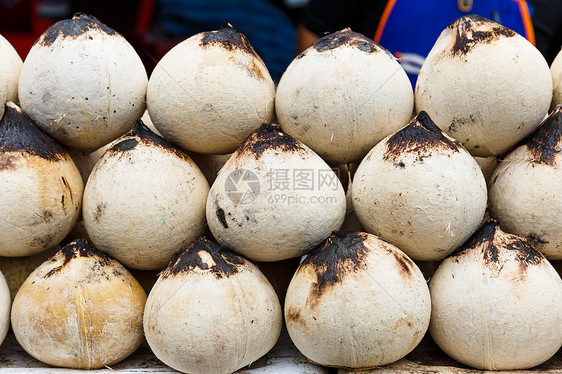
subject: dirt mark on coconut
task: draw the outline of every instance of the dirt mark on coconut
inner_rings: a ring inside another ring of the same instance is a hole
[[[296,139],[289,135],[282,132],[280,126],[276,124],[262,124],[259,128],[253,131],[244,142],[242,142],[236,151],[234,157],[236,158],[245,153],[252,154],[257,160],[267,150],[279,151],[281,153],[300,152],[304,154],[307,154],[305,149],[298,143]]]

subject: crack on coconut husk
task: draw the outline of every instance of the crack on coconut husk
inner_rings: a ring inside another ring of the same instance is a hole
[[[229,51],[241,50],[255,57],[260,58],[245,35],[237,31],[233,26],[228,23],[224,23],[218,30],[214,31],[204,32],[201,39],[200,46],[204,47],[212,45],[217,45]]]
[[[240,266],[244,265],[246,261],[240,256],[226,250],[219,245],[209,240],[204,235],[196,238],[193,244],[184,251],[177,254],[171,261],[167,268],[162,271],[161,276],[164,279],[175,275],[188,273],[197,268],[211,272],[217,279],[230,276],[238,273]],[[208,257],[205,261],[202,256]]]
[[[491,218],[461,247],[449,256],[456,262],[463,256],[474,250],[480,250],[482,253],[484,264],[490,267],[496,268],[499,274],[505,263],[512,259],[508,254],[513,255],[513,259],[517,261],[523,273],[525,273],[528,267],[534,265],[538,265],[544,260],[544,256],[537,250],[525,239],[515,235],[506,233],[501,230],[499,222],[495,219]]]
[[[259,128],[255,129],[239,146],[235,153],[235,158],[244,153],[248,153],[253,154],[257,160],[265,151],[269,150],[281,152],[301,152],[306,150],[301,144],[301,143],[291,136],[283,132],[278,124],[262,124]]]
[[[43,276],[43,278],[48,278],[58,273],[74,259],[81,258],[91,258],[97,260],[95,264],[93,264],[91,270],[98,274],[105,273],[104,268],[117,263],[117,261],[107,254],[98,250],[92,246],[84,239],[77,239],[74,240],[64,247],[48,261],[55,262],[59,262],[59,254],[61,254],[64,259],[62,265],[56,267],[52,269]],[[115,267],[112,271],[114,276],[120,276],[125,275],[116,268]],[[106,273],[105,278],[109,281],[109,273]]]
[[[387,148],[382,159],[388,161],[397,162],[404,153],[418,153],[418,161],[422,161],[424,158],[432,155],[432,150],[443,150],[453,152],[460,152],[462,146],[458,141],[448,138],[435,124],[425,111],[421,111],[417,116],[413,118],[407,126],[393,134],[387,139],[386,144]]]
[[[306,49],[295,58],[299,59],[306,55],[306,52],[313,49],[320,53],[342,47],[350,47],[355,48],[362,52],[368,53],[368,54],[381,51],[386,52],[390,57],[395,58],[389,52],[364,35],[353,31],[349,27],[341,30],[324,36],[314,42]]]
[[[457,32],[454,44],[452,48],[452,54],[455,56],[465,55],[478,44],[490,43],[503,37],[512,37],[516,35],[514,31],[506,27],[478,15],[468,15],[457,19],[447,26],[447,28]]]
[[[307,257],[302,261],[298,271],[302,268],[310,266],[316,274],[316,282],[313,283],[310,295],[307,301],[313,309],[317,305],[319,300],[325,291],[335,284],[341,282],[341,280],[347,273],[356,272],[365,266],[363,259],[367,255],[368,251],[364,244],[367,234],[344,231],[336,231],[322,243],[309,253]]]
[[[72,19],[61,20],[50,27],[42,34],[36,42],[38,44],[47,47],[51,46],[59,37],[64,38],[73,38],[75,39],[84,34],[90,34],[89,38],[92,39],[92,31],[96,31],[104,33],[108,35],[119,35],[116,31],[99,21],[96,17],[82,13],[75,13]]]
[[[109,150],[116,153],[129,151],[133,149],[140,143],[161,149],[162,151],[171,153],[183,159],[191,161],[193,160],[177,146],[167,141],[152,131],[139,119],[134,124],[132,129],[120,138],[123,140],[117,141]]]
[[[562,105],[558,105],[554,111],[545,119],[540,127],[522,143],[527,147],[530,158],[530,162],[537,164],[542,164],[552,166],[556,165],[556,160],[562,150]]]
[[[17,167],[19,156],[12,154],[17,152],[37,156],[49,161],[58,161],[70,158],[64,148],[50,136],[39,129],[25,112],[18,106],[11,102],[6,102],[4,115],[0,123],[0,170],[7,169],[12,169]]]

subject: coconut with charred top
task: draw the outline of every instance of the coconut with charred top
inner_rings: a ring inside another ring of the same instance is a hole
[[[517,236],[503,232],[496,220],[489,220],[463,247],[442,262],[430,281],[432,308],[430,331],[433,338],[442,350],[455,360],[478,369],[495,370],[512,370],[529,368],[540,364],[555,354],[562,344],[562,280],[550,263],[525,240]]]
[[[155,126],[165,138],[190,151],[208,154],[231,153],[247,137],[249,133],[263,123],[271,123],[274,116],[274,104],[275,86],[264,63],[256,53],[246,37],[237,31],[231,25],[227,24],[218,30],[196,34],[176,46],[163,57],[155,68],[148,83],[147,104],[150,116]]]
[[[127,266],[136,269],[160,269],[165,266],[180,247],[190,244],[205,228],[205,207],[209,186],[204,176],[192,160],[178,148],[151,132],[139,119],[131,131],[112,144],[95,166],[87,182],[84,193],[83,216],[87,232],[96,247],[109,253]]]
[[[190,247],[174,259],[162,273],[148,296],[144,317],[144,329],[147,340],[152,350],[159,359],[172,368],[189,374],[206,373],[222,374],[231,373],[253,362],[270,350],[278,339],[282,323],[282,313],[278,298],[273,288],[256,266],[239,256],[224,250],[218,245],[204,238],[197,238]]]
[[[475,232],[482,220],[486,209],[487,195],[485,180],[479,166],[462,145],[442,132],[425,112],[421,112],[405,127],[377,144],[364,159],[356,171],[352,186],[353,206],[358,219],[367,231],[382,237],[398,247],[415,260],[428,261],[441,259],[463,243]]]
[[[341,226],[345,217],[346,205],[345,193],[337,176],[324,161],[304,144],[280,131],[279,126],[264,124],[253,132],[240,146],[220,171],[209,193],[206,212],[209,228],[218,242],[252,260],[259,261],[277,261],[301,256],[313,248]]]
[[[548,259],[562,259],[562,124],[562,105],[559,105],[542,124],[537,131],[503,159],[491,179],[489,195],[489,208],[491,216],[497,218],[508,232],[524,237],[538,250],[542,252]]]
[[[550,69],[552,77],[553,85],[553,96],[551,105],[551,109],[553,109],[558,105],[562,105],[562,49],[557,55],[551,65]]]
[[[67,245],[37,268],[22,285],[13,302],[11,321],[15,336],[22,347],[33,357],[43,362],[54,366],[85,369],[92,369],[112,365],[124,359],[135,350],[143,341],[142,318],[146,297],[144,290],[125,268],[119,262],[97,250],[82,240],[76,240]]]
[[[521,140],[536,129],[547,113],[552,97],[552,80],[548,65],[540,52],[522,36],[505,27],[476,15],[460,17],[447,27],[441,34],[424,62],[417,80],[415,91],[416,112],[426,111],[440,128],[459,141],[472,155],[484,157],[501,154],[510,150]]]
[[[27,256],[55,246],[69,233],[79,216],[82,198],[83,184],[79,173],[71,158],[54,139],[37,129],[28,116],[15,104],[8,102],[5,107],[5,112],[0,124],[0,200],[0,256]]]
[[[43,33],[31,49],[24,62],[19,81],[19,97],[22,107],[39,126],[65,145],[85,151],[92,151],[106,144],[127,132],[135,121],[141,117],[145,108],[146,87],[148,80],[144,65],[134,49],[120,34],[100,22],[94,17],[77,13],[72,19],[62,20],[52,26]]]
[[[283,75],[278,86],[275,102],[277,118],[284,131],[306,144],[327,161],[333,163],[345,163],[359,160],[381,139],[405,125],[411,117],[414,101],[411,84],[405,72],[393,56],[385,49],[363,35],[345,29],[319,39],[293,60]]]
[[[2,118],[4,111],[4,106],[7,101],[18,102],[18,84],[22,63],[21,59],[17,52],[9,42],[0,34],[0,61],[3,61],[0,65],[0,119]]]
[[[414,263],[399,249],[371,234],[340,231],[333,234],[322,244],[307,256],[298,269],[289,286],[285,303],[285,318],[289,335],[296,346],[308,359],[321,365],[359,369],[365,369],[394,362],[412,351],[422,339],[428,327],[430,314],[430,294],[423,275]]]

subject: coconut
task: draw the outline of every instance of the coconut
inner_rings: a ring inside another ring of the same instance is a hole
[[[208,225],[213,235],[220,244],[254,261],[277,261],[301,256],[311,250],[335,230],[339,229],[345,217],[346,205],[345,194],[336,174],[321,158],[301,142],[280,131],[279,126],[264,124],[250,135],[240,146],[220,171],[209,193],[206,212]]]
[[[96,247],[112,255],[128,267],[145,270],[160,269],[165,266],[180,247],[190,244],[205,228],[205,207],[209,186],[202,173],[192,160],[178,148],[153,133],[139,120],[135,124],[133,129],[113,144],[98,161],[89,178],[84,191],[83,216],[87,232]]]
[[[273,288],[256,266],[239,256],[223,250],[220,246],[204,238],[198,238],[191,246],[173,260],[162,273],[148,296],[144,317],[144,329],[147,341],[157,358],[174,369],[190,374],[205,373],[224,374],[233,372],[257,360],[272,348],[279,337],[282,323],[282,313],[278,298]]]
[[[536,129],[547,113],[552,97],[552,79],[547,62],[537,48],[523,37],[510,29],[476,15],[469,15],[458,19],[445,28],[429,53],[420,71],[415,88],[415,104],[417,112],[426,111],[440,128],[459,141],[472,155],[484,157],[501,154],[510,150],[521,140]]]
[[[99,159],[111,145],[113,143],[109,143],[92,152],[81,151],[73,148],[66,147],[66,151],[68,152],[75,164],[79,171],[83,181],[84,185],[86,184],[89,176],[92,170]]]
[[[552,77],[553,85],[553,96],[551,105],[551,109],[553,109],[558,105],[562,104],[562,49],[557,55],[551,65],[550,69]]]
[[[22,64],[22,60],[13,46],[0,34],[0,61],[3,61],[0,65],[0,119],[2,118],[4,111],[4,106],[7,101],[18,102],[18,82]]]
[[[78,240],[66,246],[37,268],[22,285],[13,302],[11,320],[15,337],[24,350],[40,361],[54,366],[84,369],[92,369],[112,365],[122,360],[136,350],[143,340],[142,318],[146,297],[144,290],[123,266],[115,260],[92,247],[86,241]]]
[[[2,273],[0,271],[0,346],[5,338],[7,334],[10,327],[10,320],[11,302],[10,291],[7,283]]]
[[[118,33],[91,16],[77,13],[72,19],[59,21],[44,32],[32,47],[23,64],[19,82],[19,98],[22,107],[39,126],[65,145],[85,151],[92,151],[106,144],[127,132],[142,115],[145,109],[146,88],[148,79],[143,63],[133,47]]]
[[[31,255],[56,245],[69,233],[79,216],[82,198],[83,184],[80,175],[71,158],[58,143],[46,134],[37,129],[27,115],[15,104],[8,102],[0,126],[0,204],[0,256],[14,257]]]
[[[227,23],[218,30],[196,34],[172,48],[159,62],[153,72],[148,83],[147,104],[150,116],[155,126],[167,139],[190,151],[201,153],[219,154],[232,152],[247,137],[249,133],[263,123],[271,123],[274,115],[274,104],[275,86],[264,63],[254,50],[247,38]]]
[[[431,307],[429,291],[422,273],[414,263],[399,249],[371,234],[340,231],[331,235],[326,241],[307,256],[298,269],[289,286],[285,303],[285,318],[289,334],[298,349],[310,360],[325,366],[365,369],[394,362],[412,351],[422,339],[428,327]]]
[[[411,118],[414,102],[412,87],[406,73],[394,57],[385,49],[363,35],[345,29],[320,38],[294,59],[283,75],[279,83],[275,100],[276,114],[283,131],[300,140],[329,162],[336,163],[345,163],[360,160],[372,147],[386,136],[404,126]]]
[[[367,231],[383,238],[407,253],[413,260],[426,261],[439,260],[454,250],[470,237],[480,225],[486,209],[487,195],[485,179],[477,163],[459,143],[442,132],[425,112],[421,112],[406,127],[384,139],[371,150],[357,169],[352,186],[353,204],[356,216]]]
[[[550,263],[526,241],[520,237],[502,232],[497,221],[489,220],[467,243],[451,256],[445,259],[432,277],[429,285],[431,294],[432,308],[430,332],[434,340],[443,351],[455,360],[478,369],[495,370],[511,370],[531,368],[544,362],[556,353],[562,344],[562,280]]]
[[[562,259],[562,108],[560,104],[543,123],[538,130],[517,148],[507,155],[501,163],[492,177],[489,195],[489,208],[491,216],[498,219],[506,231],[526,238],[535,248],[543,253],[549,259]]]

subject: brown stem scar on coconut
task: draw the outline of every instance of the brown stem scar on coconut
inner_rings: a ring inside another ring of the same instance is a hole
[[[543,123],[528,139],[525,143],[524,143],[532,156],[532,163],[543,164],[554,166],[556,162],[557,155],[562,151],[562,105],[558,105],[555,109]]]
[[[338,32],[327,35],[319,39],[312,44],[312,48],[321,53],[322,52],[331,50],[339,47],[346,46],[356,48],[361,51],[367,53],[371,53],[380,51],[384,51],[375,42],[363,35],[352,31],[348,27]],[[302,57],[302,52],[297,58]]]
[[[247,152],[255,156],[258,160],[265,151],[294,152],[304,151],[303,147],[296,139],[282,131],[279,125],[275,124],[262,124],[260,127],[253,131],[243,143],[241,143],[235,153],[234,157]]]
[[[435,124],[426,112],[421,111],[407,126],[390,137],[387,141],[387,149],[384,155],[383,159],[387,161],[396,161],[405,153],[418,153],[420,161],[425,157],[430,156],[432,151],[437,149],[450,150],[457,153],[463,147],[459,142],[445,135]]]
[[[226,250],[219,245],[211,241],[204,237],[198,237],[191,246],[181,253],[178,254],[176,258],[172,260],[168,266],[162,273],[162,278],[166,278],[181,273],[186,273],[191,271],[196,268],[210,272],[218,279],[236,274],[239,270],[239,266],[245,264],[246,260],[239,256]]]
[[[26,113],[18,106],[12,102],[7,102],[5,106],[5,113],[0,123],[0,170],[8,167],[12,158],[2,155],[9,152],[23,152],[32,155],[38,156],[46,160],[53,161],[63,160],[68,157],[67,152],[50,136],[38,129]]]
[[[514,31],[504,26],[497,24],[490,28],[486,25],[492,21],[478,15],[470,15],[459,18],[446,27],[457,31],[455,43],[452,48],[453,55],[458,56],[464,55],[472,49],[473,47],[482,43],[488,43],[497,40],[501,37],[511,37],[517,35]],[[478,30],[481,28],[486,28],[483,30]]]
[[[46,47],[50,46],[59,38],[76,38],[92,31],[98,31],[102,36],[103,34],[110,35],[115,35],[117,32],[99,21],[96,17],[82,13],[76,13],[72,19],[63,20],[56,23],[47,30],[36,42]],[[90,35],[89,38],[91,39],[94,37]]]

